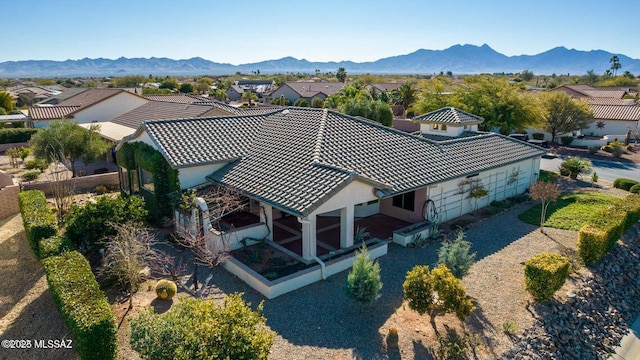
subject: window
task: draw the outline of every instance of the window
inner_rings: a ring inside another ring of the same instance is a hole
[[[128,169],[124,168],[125,167],[120,167],[120,182],[121,188],[126,194],[130,194],[131,193],[131,189],[129,180],[129,176]]]
[[[439,124],[432,124],[432,130],[438,130],[439,128]]]
[[[140,183],[141,187],[150,192],[154,192],[155,188],[153,180],[153,174],[150,172],[142,168],[139,168],[140,178]]]
[[[415,191],[406,193],[394,196],[392,199],[392,206],[397,207],[410,211],[414,211],[415,205]]]
[[[445,131],[447,130],[447,125],[445,124],[432,124],[432,130],[436,130]]]
[[[463,128],[465,130],[469,129],[468,128],[468,125],[464,125]]]
[[[445,124],[441,124],[440,130],[441,129],[442,131],[446,131],[447,129],[447,125]]]

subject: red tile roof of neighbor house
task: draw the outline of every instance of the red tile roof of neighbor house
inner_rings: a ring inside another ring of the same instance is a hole
[[[207,177],[212,181],[238,190],[293,214],[306,215],[353,180],[358,180],[371,184],[389,196],[528,159],[545,154],[543,149],[498,134],[478,133],[471,137],[450,139],[439,142],[404,133],[365,119],[349,116],[325,109],[297,108],[291,107],[262,115],[170,120],[145,122],[136,134],[145,130],[172,167],[179,168],[225,162],[229,164]]]
[[[90,89],[86,91],[82,92],[63,101],[58,105],[65,106],[79,106],[85,108],[93,105],[106,99],[121,93],[125,92],[134,96],[139,96],[132,93],[126,92],[126,90],[120,89],[104,88],[106,89]]]
[[[71,118],[73,113],[81,108],[78,104],[75,106],[33,106],[29,107],[29,116],[34,120],[43,120],[58,119]]]
[[[636,121],[640,120],[640,105],[595,105],[591,104],[590,107],[594,114],[594,119],[611,120]]]
[[[629,102],[633,103],[635,101],[632,99],[628,99],[608,98],[596,97],[594,98],[587,98],[583,99],[586,100],[589,104],[596,105],[630,105]]]
[[[319,93],[322,93],[328,96],[332,95],[340,91],[346,84],[339,82],[286,82],[281,86],[288,86],[302,97],[306,98],[310,98]]]

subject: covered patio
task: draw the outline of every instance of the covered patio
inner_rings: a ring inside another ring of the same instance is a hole
[[[330,256],[340,249],[341,220],[339,216],[316,216],[316,255],[321,258]],[[369,233],[370,238],[374,238],[383,240],[392,238],[394,231],[412,224],[383,214],[376,214],[371,216],[354,218],[354,235],[358,228],[363,229]],[[287,216],[273,221],[273,241],[279,245],[301,256],[302,256],[302,225],[295,216]],[[360,244],[353,244],[357,246]]]

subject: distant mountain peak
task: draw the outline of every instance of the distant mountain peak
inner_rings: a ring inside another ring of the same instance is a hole
[[[334,72],[339,67],[344,67],[348,73],[355,74],[369,73],[374,74],[432,74],[450,71],[457,74],[494,73],[500,72],[513,73],[528,70],[538,74],[564,73],[583,74],[590,69],[608,69],[609,60],[614,54],[601,50],[582,51],[559,46],[535,55],[507,56],[496,51],[484,42],[481,46],[470,44],[457,44],[443,50],[420,49],[408,54],[392,56],[374,61],[358,63],[349,61],[314,62],[289,56],[274,60],[267,60],[255,63],[236,65],[218,63],[199,57],[177,60],[164,57],[136,58],[120,57],[114,60],[101,58],[93,59],[87,58],[61,61],[41,60],[9,61],[0,63],[0,78],[100,76],[107,76],[125,73],[129,74],[180,75],[216,75],[233,74],[237,72],[248,73],[258,70],[263,74],[295,72],[313,74],[318,70],[322,72]],[[629,71],[636,74],[640,74],[640,61],[618,53],[624,71]]]

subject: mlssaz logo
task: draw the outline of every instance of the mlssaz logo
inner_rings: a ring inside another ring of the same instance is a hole
[[[72,344],[72,340],[68,339],[53,340],[51,339],[49,340],[34,340],[34,348],[53,349],[69,348],[69,349],[73,348]]]

